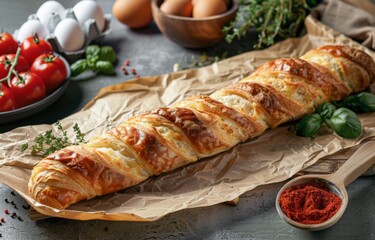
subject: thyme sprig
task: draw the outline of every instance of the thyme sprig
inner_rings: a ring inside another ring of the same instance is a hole
[[[253,47],[257,49],[273,45],[277,39],[283,39],[297,36],[304,22],[304,20],[309,13],[312,7],[316,6],[321,1],[317,0],[241,0],[239,10],[234,21],[230,23],[230,25],[223,28],[223,31],[226,36],[226,40],[229,44],[236,38],[240,39],[244,36],[250,28],[254,28],[258,34],[258,41]]]
[[[77,145],[88,142],[85,139],[85,134],[81,132],[81,131],[77,123],[72,127],[75,133],[75,141],[70,141],[67,135],[67,131],[63,129],[59,121],[56,121],[55,125],[59,131],[60,135],[61,136],[57,136],[53,134],[52,130],[48,130],[45,132],[37,135],[34,140],[35,143],[31,146],[27,143],[21,145],[21,151],[25,151],[30,148],[32,154],[46,156],[58,150],[66,147],[72,145]]]

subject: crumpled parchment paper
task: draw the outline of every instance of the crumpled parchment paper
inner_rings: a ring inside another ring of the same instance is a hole
[[[77,203],[64,210],[58,210],[40,204],[28,196],[27,185],[33,165],[42,158],[20,151],[20,144],[32,141],[36,135],[54,127],[50,125],[42,125],[21,127],[0,135],[0,181],[14,189],[39,212],[46,215],[81,220],[95,219],[133,221],[153,221],[173,212],[188,208],[208,206],[232,200],[256,187],[285,180],[317,163],[320,158],[327,158],[334,153],[356,146],[375,136],[375,114],[364,114],[360,116],[364,126],[363,136],[353,141],[341,139],[333,134],[323,133],[314,138],[302,138],[289,133],[287,124],[268,131],[254,139],[238,145],[228,151],[212,157],[204,159],[169,173],[154,177],[138,185],[116,193]],[[311,48],[327,44],[343,44],[362,49],[375,58],[375,54],[357,43],[325,26],[310,16],[305,20],[308,34],[301,38],[289,39],[264,50],[245,53],[202,68],[184,71],[153,77],[145,77],[102,89],[94,99],[81,111],[60,121],[64,129],[70,129],[74,123],[78,123],[89,138],[117,125],[129,117],[144,111],[169,104],[195,94],[208,94],[248,75],[255,69],[268,60],[283,57],[299,57]],[[319,165],[315,166],[314,171],[319,173]],[[69,136],[74,137],[74,132],[68,131]]]

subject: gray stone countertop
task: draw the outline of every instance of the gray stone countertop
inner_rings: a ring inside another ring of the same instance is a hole
[[[280,219],[275,208],[275,197],[282,183],[259,188],[242,196],[237,206],[222,204],[204,208],[189,209],[170,214],[155,222],[117,222],[93,220],[89,221],[81,221],[53,218],[35,221],[29,219],[25,201],[7,186],[0,184],[0,218],[4,218],[5,222],[0,227],[1,239],[19,240],[24,239],[178,239],[375,239],[375,176],[359,178],[348,186],[349,205],[342,219],[335,225],[329,229],[317,232],[310,232],[297,229],[290,226]],[[245,41],[239,41],[230,46],[225,43],[221,43],[214,48],[202,50],[191,50],[183,48],[165,38],[153,24],[147,28],[135,31],[128,29],[112,18],[111,27],[111,34],[106,38],[104,43],[112,46],[116,49],[118,60],[116,77],[99,76],[86,81],[72,81],[61,98],[49,108],[32,117],[0,126],[0,132],[4,132],[20,126],[35,124],[52,123],[80,110],[102,87],[119,83],[134,77],[121,74],[121,65],[125,59],[130,59],[132,65],[141,76],[159,75],[173,71],[173,64],[189,65],[192,56],[198,56],[204,52],[214,56],[228,50],[229,55],[234,55],[241,51],[251,50],[247,41],[251,41],[252,35]],[[0,29],[11,32],[20,27],[30,13],[35,12],[44,1],[40,0],[0,0]],[[114,0],[98,0],[106,13],[110,13]],[[62,0],[64,7],[72,7],[79,0]],[[12,218],[4,213],[6,209],[17,214],[21,219]]]

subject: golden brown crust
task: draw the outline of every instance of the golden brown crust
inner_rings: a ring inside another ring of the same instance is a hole
[[[248,77],[235,84],[219,90],[209,96],[196,96],[188,98],[171,106],[153,110],[131,118],[117,127],[93,138],[86,144],[79,146],[71,146],[55,152],[38,163],[33,170],[29,183],[29,194],[42,204],[61,209],[65,208],[78,201],[114,192],[141,182],[151,176],[167,172],[204,157],[210,156],[226,150],[238,143],[262,134],[268,127],[275,127],[284,122],[302,117],[304,114],[313,112],[317,106],[325,101],[339,100],[353,92],[361,91],[374,81],[375,71],[375,64],[369,56],[361,51],[344,46],[324,46],[310,51],[299,59],[285,58],[269,61]]]
[[[263,86],[257,83],[249,82],[241,82],[224,88],[223,92],[229,94],[233,94],[238,95],[243,97],[249,101],[254,101],[258,103],[257,106],[258,110],[266,114],[267,114],[268,118],[266,122],[268,123],[270,127],[275,127],[283,122],[291,120],[300,117],[301,113],[304,113],[303,107],[289,100],[282,95],[273,88],[269,86]]]
[[[369,86],[374,80],[375,72],[375,64],[372,58],[363,51],[345,46],[324,46],[319,48],[313,49],[308,52],[303,56],[301,58],[312,63],[314,63],[324,67],[340,82],[346,85],[351,92],[358,92],[363,90]]]
[[[311,85],[320,89],[324,93],[326,98],[333,100],[341,99],[343,96],[347,95],[350,91],[346,86],[339,82],[335,78],[327,69],[323,68],[318,65],[310,63],[302,59],[290,58],[283,58],[279,59],[273,60],[267,62],[263,66],[256,70],[254,74],[261,74],[264,72],[276,71],[290,74],[300,78],[302,80]]]
[[[363,68],[366,69],[367,73],[369,76],[370,80],[370,84],[374,82],[375,80],[375,65],[374,61],[369,55],[362,51],[361,50],[352,48],[347,46],[339,45],[326,45],[328,46],[323,46],[318,48],[318,51],[324,51],[329,53],[337,57],[343,57],[359,65]]]
[[[218,139],[212,131],[209,125],[205,124],[197,115],[198,112],[194,112],[193,110],[186,108],[161,108],[150,112],[151,114],[155,114],[161,116],[174,124],[181,129],[190,141],[194,146],[197,151],[202,154],[207,153],[212,151],[216,148],[226,145]]]

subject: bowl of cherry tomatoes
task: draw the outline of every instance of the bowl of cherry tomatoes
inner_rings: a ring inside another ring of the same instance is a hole
[[[0,33],[0,124],[9,122],[24,118],[36,113],[46,108],[52,104],[62,95],[69,83],[70,70],[68,62],[61,56],[53,52],[51,45],[43,39],[32,35],[19,44],[9,33]]]

